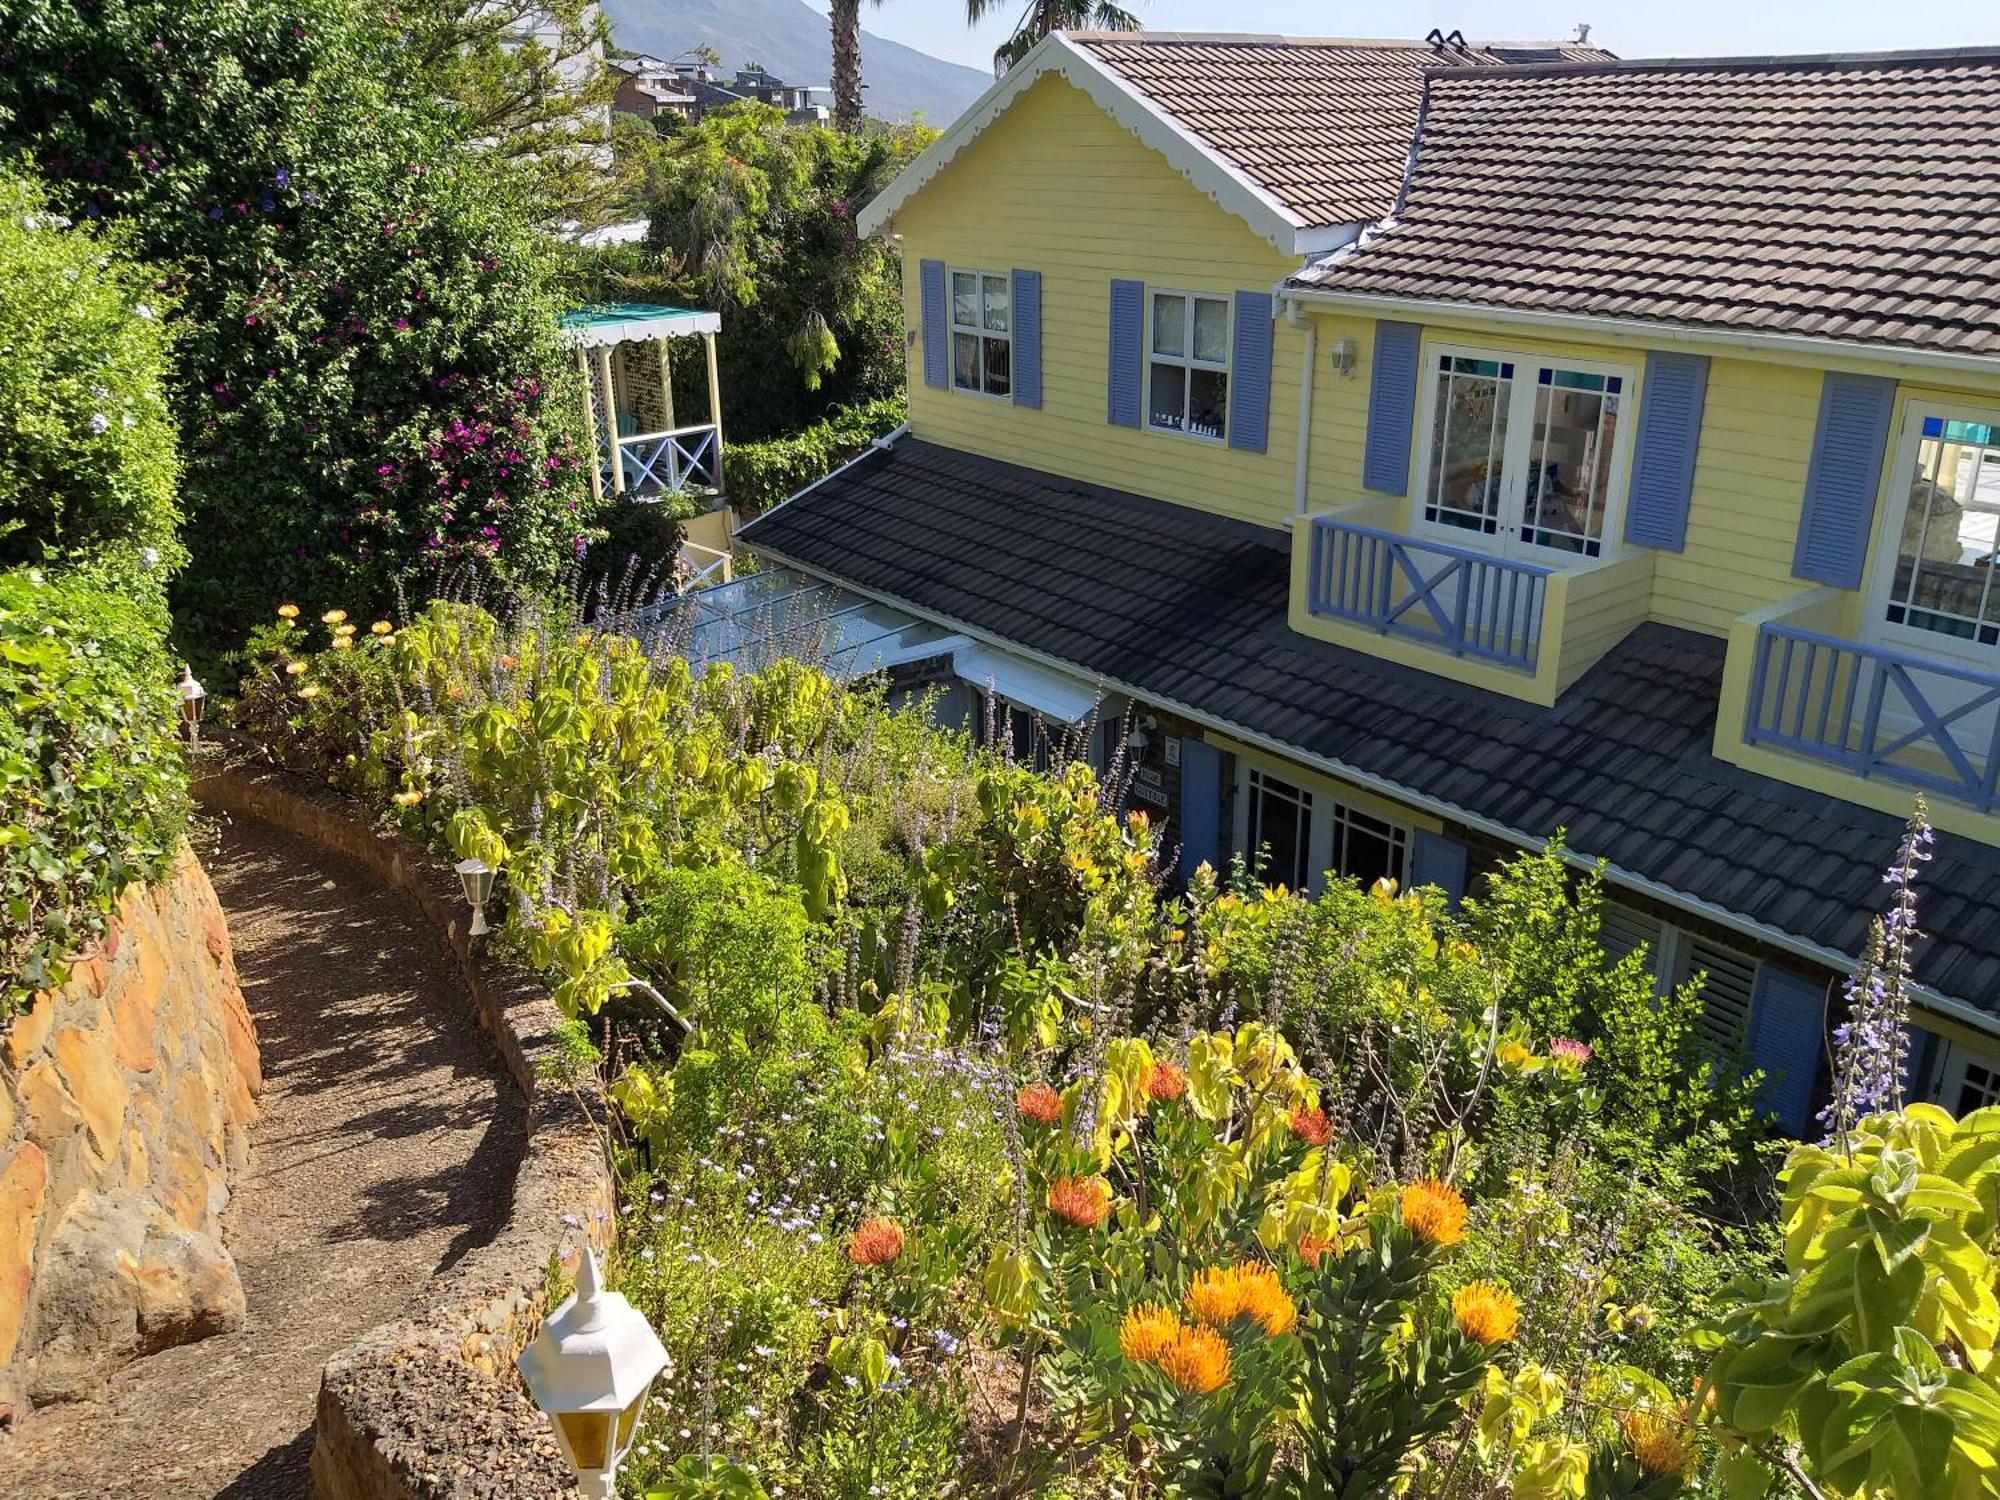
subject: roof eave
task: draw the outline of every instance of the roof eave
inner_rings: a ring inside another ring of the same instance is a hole
[[[1060,32],[1046,36],[858,213],[857,228],[864,237],[886,231],[897,213],[1034,83],[1051,74],[1064,78],[1174,167],[1189,183],[1287,256],[1308,257],[1343,243],[1353,225],[1311,225],[1156,106],[1144,93]]]
[[[1650,320],[1506,307],[1465,301],[1352,292],[1286,282],[1279,289],[1280,298],[1374,312],[1477,318],[1539,330],[1584,335],[1610,333],[1630,335],[1653,343],[1823,357],[1874,365],[1992,376],[2000,375],[2000,357],[1909,346],[1812,337],[1749,329],[1711,328]]]

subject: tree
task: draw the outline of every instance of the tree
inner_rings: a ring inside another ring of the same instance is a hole
[[[1137,17],[1107,0],[1030,0],[1012,36],[993,54],[996,75],[1005,73],[1038,42],[1055,30],[1135,31],[1141,29]],[[966,0],[968,24],[975,26],[1009,0]]]
[[[861,38],[859,13],[861,0],[830,0],[830,26],[832,42],[832,88],[834,96],[833,122],[839,130],[852,131],[858,128],[863,116]]]

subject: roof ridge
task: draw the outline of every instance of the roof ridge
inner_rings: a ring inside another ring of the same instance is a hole
[[[1883,66],[1961,65],[2000,64],[2000,43],[1971,47],[1893,50],[1872,52],[1645,58],[1517,64],[1499,72],[1501,77],[1524,77],[1596,73],[1609,74],[1705,71],[1830,71]],[[1495,78],[1496,70],[1485,67],[1441,67],[1428,70],[1430,79]]]
[[[1181,44],[1367,48],[1387,50],[1428,50],[1447,55],[1424,38],[1367,38],[1304,36],[1272,33],[1190,32],[1146,29],[1131,31],[1065,30],[1060,33],[1073,41],[1136,44]],[[1549,38],[1530,40],[1508,39],[1466,40],[1462,51],[1575,47],[1599,52],[1605,49],[1571,40]]]

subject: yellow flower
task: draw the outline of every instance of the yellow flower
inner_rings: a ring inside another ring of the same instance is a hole
[[[1157,1304],[1143,1304],[1128,1311],[1121,1324],[1119,1339],[1120,1347],[1126,1358],[1136,1363],[1156,1363],[1182,1330],[1183,1326],[1179,1318],[1170,1310]]]
[[[277,611],[279,617],[288,621],[297,618],[300,612],[297,606],[289,602],[280,606]]]
[[[328,625],[338,625],[345,621],[347,617],[346,611],[339,609],[333,609],[324,613],[321,617],[322,622]]]
[[[296,676],[304,674],[308,669],[308,663],[303,660],[293,660],[286,663],[284,670],[287,675]]]
[[[1534,1057],[1533,1051],[1520,1041],[1510,1039],[1497,1049],[1497,1058],[1502,1064],[1517,1069],[1525,1067]]]
[[[1460,1288],[1453,1298],[1453,1313],[1459,1329],[1469,1339],[1488,1348],[1510,1340],[1518,1329],[1520,1318],[1519,1304],[1510,1291],[1491,1282],[1474,1280]]]
[[[1245,1315],[1260,1325],[1267,1335],[1274,1337],[1297,1326],[1297,1310],[1273,1268],[1258,1262],[1232,1267],[1210,1267],[1196,1273],[1184,1300],[1190,1316],[1199,1322],[1218,1329]]]
[[[378,620],[372,624],[370,628],[371,634],[378,636],[389,636],[394,630],[390,622],[386,620]]]
[[[1452,1247],[1462,1241],[1467,1212],[1466,1202],[1457,1191],[1434,1177],[1426,1177],[1404,1187],[1401,1196],[1402,1223],[1421,1240],[1439,1247]]]
[[[1658,1412],[1637,1410],[1625,1413],[1619,1420],[1627,1446],[1643,1470],[1650,1476],[1685,1476],[1691,1467],[1695,1454],[1683,1424]]]
[[[318,696],[321,690],[317,684],[307,684],[298,689],[298,696],[303,699],[309,699]]]
[[[1191,1394],[1206,1395],[1220,1389],[1229,1379],[1231,1364],[1228,1346],[1221,1336],[1211,1328],[1183,1326],[1159,1356],[1157,1362],[1163,1374],[1177,1386]]]
[[[338,638],[344,638],[354,636],[357,627],[350,623],[344,623],[334,627],[334,635]]]
[[[352,649],[352,641],[350,637],[342,636],[335,639],[331,644],[332,649],[338,651],[344,651]]]
[[[1199,1322],[1212,1327],[1223,1327],[1245,1311],[1246,1297],[1243,1281],[1237,1268],[1209,1267],[1198,1272],[1190,1283],[1184,1299],[1189,1316]]]
[[[422,801],[423,793],[415,790],[406,790],[395,793],[392,799],[395,804],[402,807],[413,807]]]

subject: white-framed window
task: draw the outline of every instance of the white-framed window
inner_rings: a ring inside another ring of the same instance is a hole
[[[1255,874],[1267,884],[1283,885],[1296,892],[1312,888],[1312,793],[1253,766],[1247,776],[1248,818],[1246,855]]]
[[[1945,1044],[1937,1075],[1939,1082],[1937,1102],[1960,1119],[1974,1110],[2000,1104],[2000,1058],[1974,1050],[1959,1042]]]
[[[2000,642],[2000,591],[1993,583],[2000,561],[2000,412],[1911,403],[1906,411],[1901,440],[1892,467],[1882,553],[1875,569],[1870,608],[1878,633],[1925,650],[1943,650],[1990,662]]]
[[[1012,352],[1011,307],[1011,281],[1005,273],[952,269],[949,273],[949,296],[951,311],[951,384],[957,390],[1003,397],[1011,395]]]
[[[1150,294],[1147,382],[1147,425],[1152,428],[1220,441],[1226,438],[1230,337],[1230,301],[1226,298],[1188,292],[1155,290]]]
[[[1419,447],[1421,470],[1416,502],[1422,523],[1463,543],[1532,556],[1555,552],[1598,558],[1610,550],[1630,464],[1621,422],[1635,380],[1630,369],[1587,361],[1547,359],[1482,349],[1433,347],[1428,354]]]
[[[1408,885],[1408,864],[1411,835],[1410,829],[1335,802],[1331,807],[1332,845],[1329,868],[1337,874],[1356,880],[1365,890],[1384,878],[1393,879],[1400,889]]]

